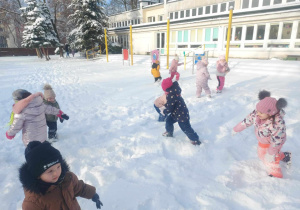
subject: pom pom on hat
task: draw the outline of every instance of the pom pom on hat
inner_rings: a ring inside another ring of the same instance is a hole
[[[22,89],[18,89],[16,90],[12,93],[12,95],[14,100],[17,101],[21,100],[25,98],[26,98],[32,94],[26,90]]]
[[[265,90],[261,91],[260,90],[258,97],[260,100],[261,101],[257,103],[256,107],[257,111],[258,111],[265,114],[274,115],[287,106],[287,102],[284,98],[280,98],[279,100],[274,99],[276,98],[270,97],[271,93]]]
[[[287,105],[287,101],[283,98],[279,98],[276,104],[276,108],[279,110],[280,110],[286,107]]]
[[[259,92],[258,99],[261,100],[265,98],[266,97],[270,97],[271,95],[271,93],[265,90],[263,90]]]
[[[43,90],[44,88],[44,97],[46,100],[50,98],[55,98],[56,96],[56,95],[51,86],[52,85],[46,84],[45,83]]]
[[[62,163],[62,157],[59,151],[53,147],[52,147],[50,143],[46,141],[42,143],[38,141],[33,141],[28,144],[26,149],[25,152],[25,158],[28,165],[28,168],[32,175],[37,178],[49,168],[58,163]]]

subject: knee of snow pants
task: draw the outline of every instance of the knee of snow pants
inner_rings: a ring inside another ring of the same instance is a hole
[[[189,121],[185,121],[187,122],[178,122],[179,125],[181,129],[188,137],[191,141],[199,141],[199,136],[197,134],[192,128]]]

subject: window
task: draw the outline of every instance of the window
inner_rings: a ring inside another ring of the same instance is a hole
[[[191,30],[190,36],[190,40],[191,42],[195,42],[196,40],[196,30]]]
[[[249,0],[243,0],[243,4],[242,8],[244,9],[249,8]]]
[[[182,42],[182,31],[178,31],[178,37],[177,42]]]
[[[242,27],[236,27],[234,40],[236,41],[240,41],[242,36]]]
[[[186,10],[186,17],[190,17],[190,10]]]
[[[198,15],[202,15],[203,13],[203,7],[199,8],[198,9]]]
[[[218,11],[218,5],[213,5],[212,12],[213,13],[217,13]]]
[[[265,25],[258,25],[257,30],[257,35],[256,39],[259,40],[263,40],[264,39],[265,29]]]
[[[283,24],[282,35],[282,39],[290,39],[291,37],[292,27],[292,23],[285,23]]]
[[[203,35],[202,29],[198,29],[197,32],[197,40],[198,42],[202,42],[202,33]]]
[[[263,0],[263,6],[269,6],[270,4],[270,0]]]
[[[138,24],[140,24],[140,19],[136,19],[138,20]]]
[[[210,14],[210,6],[206,6],[205,9],[205,14]]]
[[[218,28],[213,28],[213,41],[218,41]]]
[[[155,22],[155,17],[153,17],[153,22]],[[137,24],[137,19],[135,19],[135,24]]]
[[[161,36],[161,48],[164,48],[165,46],[165,33],[162,33]]]
[[[178,12],[175,12],[175,19],[178,19]]]
[[[228,29],[226,27],[226,32],[225,41],[227,41],[227,39]],[[232,27],[231,29],[230,40],[232,40]]]
[[[297,34],[296,38],[299,39],[300,39],[300,22],[299,20],[298,27]]]
[[[159,21],[163,21],[163,15],[159,15],[158,17]]]
[[[173,19],[173,13],[170,13],[170,19]]]
[[[246,40],[253,40],[253,38],[254,26],[248,26],[246,30]]]
[[[211,41],[211,28],[206,28],[205,31],[205,41]]]
[[[197,10],[196,9],[192,9],[192,16],[196,16]]]
[[[173,43],[176,42],[176,31],[172,31],[172,41]]]
[[[157,48],[160,48],[160,33],[157,33]]]
[[[277,39],[278,37],[278,35],[279,25],[272,25],[271,24],[270,29],[269,39]]]
[[[155,17],[153,16],[149,17],[148,18],[148,22],[155,22]],[[136,20],[135,19],[135,21],[136,21]],[[137,25],[137,22],[136,23]]]
[[[226,3],[222,3],[221,6],[221,12],[225,12],[226,10]]]
[[[180,11],[180,18],[184,18],[184,11]]]
[[[296,0],[288,0],[285,2],[294,2]]]
[[[234,10],[235,2],[229,2],[229,6],[228,9],[229,11],[231,6]]]
[[[282,0],[274,0],[274,4],[281,4],[282,2]]]
[[[252,0],[252,8],[258,7],[259,5],[259,0]]]
[[[183,40],[184,42],[188,42],[188,30],[184,30],[184,35]]]

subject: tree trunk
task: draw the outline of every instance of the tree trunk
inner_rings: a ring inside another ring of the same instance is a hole
[[[48,60],[48,58],[45,51],[44,47],[42,47],[42,50],[45,56],[46,60],[47,62]]]

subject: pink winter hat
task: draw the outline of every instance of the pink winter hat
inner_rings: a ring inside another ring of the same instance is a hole
[[[275,98],[271,97],[271,93],[267,91],[263,90],[264,91],[259,92],[258,98],[260,99],[256,106],[256,110],[262,113],[270,115],[274,115],[280,111],[278,110],[280,110],[287,106],[287,101],[283,98],[279,98],[277,101]]]
[[[258,111],[262,113],[271,115],[271,116],[277,113],[278,111],[277,107],[276,106],[277,100],[275,98],[269,97],[265,97],[265,98],[261,100],[261,101],[257,103],[256,107],[257,111]]]
[[[225,58],[226,60],[225,55],[220,55],[219,58],[219,60],[225,60]]]
[[[166,89],[170,88],[172,85],[173,84],[172,79],[170,76],[169,78],[167,78],[163,80],[161,85],[163,90],[166,91]]]

